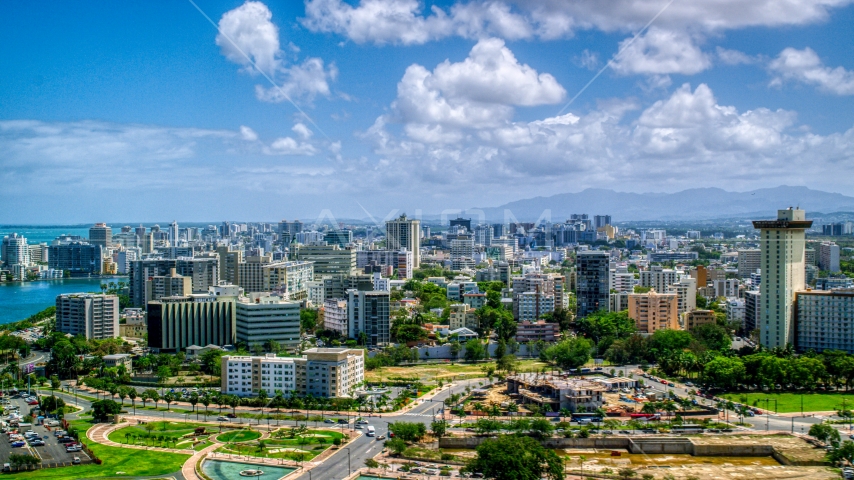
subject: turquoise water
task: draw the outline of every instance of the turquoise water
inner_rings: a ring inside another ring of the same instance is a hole
[[[63,293],[92,292],[100,292],[100,283],[121,280],[127,281],[126,277],[102,277],[104,278],[84,279],[44,280],[28,282],[18,282],[0,283],[0,324],[23,320],[35,313],[55,304],[56,297]]]
[[[76,235],[84,238],[88,238],[90,225],[56,226],[18,226],[0,225],[0,240],[3,237],[12,233],[17,233],[26,238],[28,244],[49,243],[62,234]]]
[[[202,467],[202,471],[207,475],[214,480],[232,480],[244,478],[248,479],[269,480],[277,480],[297,470],[293,468],[281,467],[275,467],[267,465],[249,464],[245,463],[208,459],[203,462]],[[258,469],[264,472],[263,476],[253,477],[240,477],[239,472],[248,469]]]

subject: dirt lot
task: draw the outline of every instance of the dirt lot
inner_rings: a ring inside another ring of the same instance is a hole
[[[707,435],[691,437],[692,442],[696,444],[725,445],[741,444],[748,445],[764,444],[765,445],[772,445],[785,456],[794,461],[803,462],[816,461],[823,461],[825,454],[824,450],[817,448],[798,437],[787,435],[763,435],[765,434],[753,435],[746,434],[743,435],[711,436]]]
[[[417,379],[423,382],[434,382],[441,379],[446,382],[460,379],[460,377],[469,378],[486,377],[480,367],[487,365],[494,365],[494,363],[467,364],[458,362],[453,364],[449,363],[423,365],[383,367],[365,372],[366,380],[370,382],[379,382],[394,379],[394,377],[403,377]],[[519,364],[519,371],[525,371],[541,368],[547,364],[534,360],[521,360]]]

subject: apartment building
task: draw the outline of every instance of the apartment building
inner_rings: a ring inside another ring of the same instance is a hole
[[[146,291],[145,300],[146,304],[151,301],[158,300],[163,297],[182,296],[192,294],[192,278],[177,274],[175,268],[171,268],[168,275],[150,277],[146,282]]]
[[[741,278],[748,278],[760,268],[761,258],[761,250],[759,249],[738,250],[738,276]]]
[[[601,309],[608,309],[610,297],[609,283],[610,255],[604,251],[579,251],[577,255],[576,286],[577,308],[577,316],[582,318]]]
[[[629,295],[629,318],[635,321],[639,332],[651,334],[658,330],[667,329],[679,329],[678,298],[676,294],[660,294],[653,289],[646,293]]]
[[[519,343],[525,343],[531,341],[535,341],[556,342],[560,337],[559,325],[555,323],[548,323],[543,320],[537,321],[522,321],[517,324],[516,341]]]
[[[348,337],[357,339],[364,333],[366,345],[371,346],[387,345],[391,341],[390,334],[390,293],[377,291],[360,291],[352,289],[347,291],[348,317]]]
[[[119,333],[119,296],[112,295],[79,293],[57,295],[56,302],[56,331],[73,335],[83,335],[87,339],[97,339],[116,338]]]
[[[468,305],[464,304],[450,304],[449,329],[452,330],[456,330],[462,328],[466,328],[473,330],[479,327],[479,322],[475,310]]]
[[[817,290],[800,290],[795,293],[795,329],[796,333],[795,344],[796,349],[801,352],[812,350],[819,352],[826,350],[840,350],[854,355],[854,289],[825,291]]]
[[[272,354],[261,356],[223,356],[221,366],[221,392],[242,397],[257,395],[262,389],[271,398],[278,391],[287,396],[294,395],[309,395],[328,398],[353,396],[353,392],[364,380],[364,351],[359,349],[335,348],[315,348],[304,351],[301,357],[282,358]]]
[[[245,262],[239,264],[238,272],[239,284],[247,293],[258,292],[275,292],[283,295],[288,300],[299,300],[307,298],[308,282],[313,281],[313,263],[305,261],[292,261],[272,262],[272,256],[267,255],[263,256],[248,256]]]
[[[685,330],[691,330],[698,326],[708,324],[716,324],[717,320],[716,313],[711,310],[695,310],[685,314],[684,317]]]
[[[667,287],[677,282],[680,276],[678,271],[670,269],[665,269],[659,266],[652,266],[647,270],[641,271],[640,274],[639,285],[642,287],[651,288],[659,292],[667,292]]]
[[[337,299],[333,298],[324,300],[319,311],[318,323],[322,325],[324,329],[334,331],[345,337],[348,335],[348,311],[347,300],[343,299]]]

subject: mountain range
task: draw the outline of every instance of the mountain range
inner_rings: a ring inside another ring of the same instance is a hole
[[[793,206],[811,212],[854,212],[854,197],[795,186],[780,186],[743,192],[731,192],[718,188],[695,188],[673,193],[630,193],[604,189],[587,189],[577,193],[569,193],[519,200],[495,207],[485,207],[467,210],[465,214],[470,214],[475,210],[481,210],[488,221],[500,222],[508,218],[523,221],[534,221],[541,218],[548,209],[551,220],[557,222],[566,220],[571,214],[584,213],[591,215],[612,215],[612,222],[655,220],[694,220],[740,218],[765,219],[775,218],[777,210]],[[508,217],[506,211],[513,215]]]

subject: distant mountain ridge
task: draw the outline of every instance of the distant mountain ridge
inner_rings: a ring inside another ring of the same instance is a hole
[[[489,221],[501,222],[505,219],[505,211],[509,211],[518,221],[534,221],[540,218],[546,210],[551,210],[551,221],[565,221],[571,214],[612,215],[612,222],[655,220],[695,220],[737,218],[774,218],[776,210],[790,207],[800,207],[808,212],[829,212],[854,211],[854,197],[810,189],[806,187],[780,186],[743,192],[729,192],[719,188],[696,188],[673,193],[629,193],[603,189],[587,189],[577,193],[569,193],[519,200],[496,207],[479,208]]]

